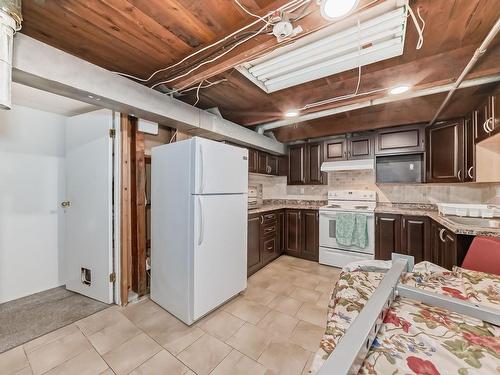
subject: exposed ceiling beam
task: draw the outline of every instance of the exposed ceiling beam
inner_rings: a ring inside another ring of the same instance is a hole
[[[170,97],[50,46],[22,34],[17,34],[14,41],[13,68],[13,80],[19,83],[88,103],[121,112],[134,115],[140,118],[176,128],[184,132],[217,140],[225,140],[244,145],[250,146],[276,154],[285,154],[285,148],[283,144],[234,123]]]
[[[397,95],[387,95],[373,99],[365,100],[356,103],[340,106],[325,110],[309,113],[289,119],[280,120],[257,126],[256,131],[261,134],[267,131],[285,126],[293,125],[302,122],[329,116],[378,105],[407,100],[408,99],[431,95],[446,92],[452,89],[456,85],[454,83],[418,90],[412,90],[405,94]],[[490,76],[462,81],[461,88],[477,86],[500,81],[500,74]]]

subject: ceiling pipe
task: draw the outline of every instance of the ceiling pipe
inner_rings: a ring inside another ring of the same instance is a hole
[[[448,94],[439,108],[433,118],[429,123],[430,126],[435,122],[446,106],[450,100],[454,93],[460,86],[467,75],[472,69],[480,58],[486,53],[488,47],[491,43],[500,30],[500,18],[498,18],[495,24],[486,37],[483,41],[479,48],[474,52],[474,54],[448,93]]]
[[[320,111],[309,113],[288,119],[279,120],[259,125],[254,129],[257,133],[262,134],[270,130],[303,122],[347,112],[372,106],[391,103],[419,97],[431,95],[446,92],[454,88],[454,83],[418,90],[412,90],[404,94],[398,95],[389,95],[381,98],[373,99]],[[461,88],[472,87],[500,81],[500,74],[462,81]]]

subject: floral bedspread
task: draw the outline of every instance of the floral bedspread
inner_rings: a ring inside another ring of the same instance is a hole
[[[443,309],[426,305],[409,299],[397,298],[392,305],[360,371],[363,374],[416,374],[421,375],[454,374],[462,375],[475,374],[500,374],[500,327]],[[328,312],[327,327],[309,373],[315,374],[321,367],[381,281],[384,273],[356,271],[342,273],[333,293]],[[416,265],[413,272],[405,274],[402,279],[403,283],[461,299],[500,309],[500,277],[455,267],[452,272],[427,262],[423,262]]]

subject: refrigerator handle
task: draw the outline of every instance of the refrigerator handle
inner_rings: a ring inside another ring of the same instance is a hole
[[[200,193],[203,193],[204,187],[204,162],[202,145],[200,143],[199,147],[200,163]]]
[[[204,235],[204,219],[202,202],[202,198],[199,196],[198,195],[199,213],[200,211],[199,226],[198,244],[199,246],[202,244]]]

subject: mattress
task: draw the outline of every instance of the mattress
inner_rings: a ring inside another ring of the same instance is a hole
[[[420,374],[424,375],[451,374],[465,375],[474,374],[500,374],[500,327],[440,308],[426,305],[418,301],[397,297],[388,311],[385,319],[360,370],[361,374]],[[321,367],[378,286],[385,274],[377,272],[356,271],[342,273],[334,291],[329,305],[326,330],[309,372],[314,375]],[[471,271],[456,267],[451,272],[426,261],[415,265],[413,272],[404,274],[401,281],[405,284],[486,306],[500,309],[500,277],[494,275]]]

